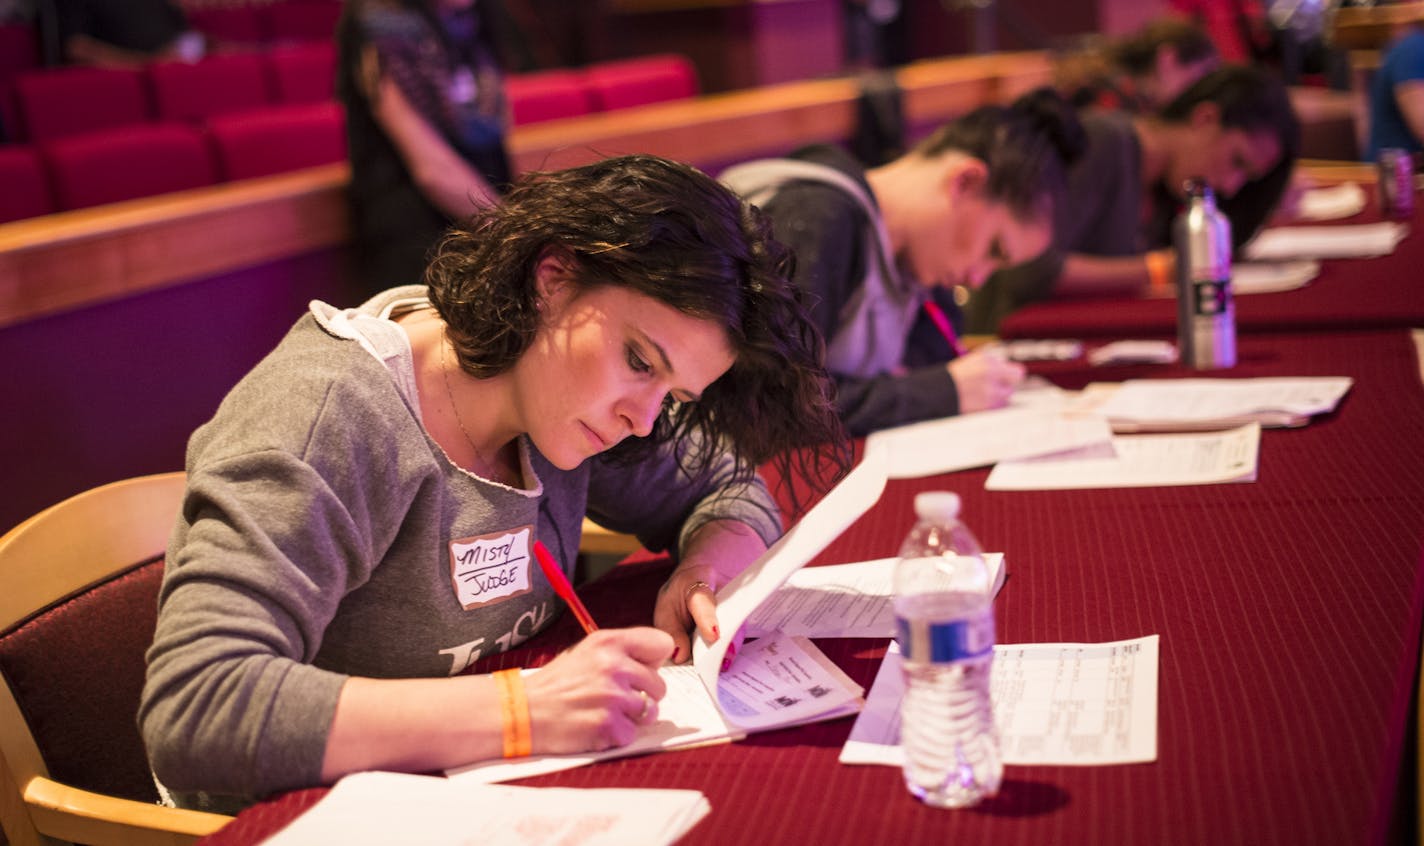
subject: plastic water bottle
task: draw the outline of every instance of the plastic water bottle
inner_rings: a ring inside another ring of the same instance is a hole
[[[959,519],[960,501],[957,493],[925,492],[915,498],[917,522],[903,543],[894,576],[894,602],[906,690],[901,709],[901,744],[904,755],[903,777],[910,792],[930,806],[949,808],[968,807],[997,792],[1004,772],[989,694],[994,627],[990,578],[978,541]]]

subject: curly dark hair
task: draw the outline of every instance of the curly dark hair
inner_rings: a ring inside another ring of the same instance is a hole
[[[483,379],[506,371],[523,355],[541,326],[534,269],[550,249],[570,261],[578,287],[620,286],[655,299],[689,316],[713,321],[724,328],[735,355],[734,364],[693,403],[667,402],[648,437],[624,439],[610,454],[616,461],[635,461],[664,444],[718,444],[732,453],[744,480],[769,462],[788,483],[795,475],[817,487],[844,473],[849,463],[849,443],[830,399],[833,384],[823,366],[824,342],[803,304],[803,294],[790,280],[794,259],[788,250],[772,238],[766,218],[707,175],[691,167],[647,154],[611,158],[569,170],[525,174],[499,205],[482,210],[446,234],[425,274],[431,302],[444,320],[462,370]],[[689,473],[706,471],[715,450],[681,449],[680,456]]]
[[[914,149],[911,153],[931,158],[955,150],[982,160],[988,167],[987,195],[992,199],[1004,202],[1019,219],[1034,220],[1049,216],[1064,191],[1066,168],[1085,151],[1088,139],[1071,105],[1060,93],[1046,87],[1025,94],[1008,106],[983,106],[940,127]]]

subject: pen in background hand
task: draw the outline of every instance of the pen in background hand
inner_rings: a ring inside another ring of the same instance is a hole
[[[590,634],[598,629],[590,613],[576,594],[572,586],[560,568],[553,560],[550,553],[541,541],[536,540],[533,545],[535,555],[546,577],[556,592],[568,605],[585,632]]]
[[[958,357],[966,354],[966,350],[956,333],[947,315],[933,299],[926,299],[923,305],[924,310],[935,324],[941,334]]]

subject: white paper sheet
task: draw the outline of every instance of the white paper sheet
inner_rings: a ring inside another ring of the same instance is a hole
[[[1240,262],[1232,267],[1231,286],[1233,295],[1245,295],[1267,293],[1276,293],[1299,289],[1319,275],[1320,263],[1312,260],[1279,262]]]
[[[991,680],[991,695],[1004,763],[1016,765],[1097,765],[1156,761],[1157,692],[1159,636],[1152,635],[1136,639],[1098,644],[1036,644],[995,646]],[[901,766],[900,733],[900,703],[905,693],[900,654],[893,641],[840,757],[841,763]]]
[[[693,790],[540,788],[459,783],[443,778],[371,771],[345,777],[313,807],[267,841],[265,846],[310,846],[333,843],[378,846],[407,843],[458,846],[475,843],[485,846],[660,846],[677,841],[711,810],[704,794]]]
[[[1106,420],[1096,415],[1066,413],[1060,405],[1032,404],[941,419],[876,432],[867,438],[867,449],[873,446],[885,450],[889,479],[916,478],[984,466],[1003,460],[1058,452],[1110,440],[1111,432]]]
[[[827,637],[885,638],[895,636],[895,621],[892,602],[893,572],[897,559],[888,558],[869,561],[804,568],[798,571],[760,606],[745,625],[749,637],[773,632],[814,638]],[[990,571],[990,582],[996,595],[1006,577],[1003,553],[985,553],[985,563]]]
[[[1217,432],[1173,434],[1121,435],[1113,438],[1114,457],[1056,457],[999,463],[991,472],[985,484],[986,490],[1052,490],[1196,485],[1255,481],[1257,474],[1260,424],[1252,423],[1235,429]]]
[[[1372,224],[1280,227],[1266,229],[1245,246],[1244,254],[1249,260],[1268,261],[1361,257],[1372,257],[1390,254],[1409,232],[1405,223],[1381,222]]]
[[[1330,220],[1350,217],[1362,211],[1366,202],[1365,192],[1357,182],[1347,181],[1333,186],[1311,188],[1302,193],[1296,208],[1296,216],[1303,220]]]

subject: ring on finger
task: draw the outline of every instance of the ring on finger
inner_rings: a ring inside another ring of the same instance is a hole
[[[694,582],[685,589],[683,600],[685,605],[689,602],[692,595],[699,590],[705,590],[709,593],[715,593],[707,582],[699,580]]]
[[[652,701],[650,695],[643,689],[638,691],[642,699],[642,706],[640,711],[634,721],[641,724],[649,713],[650,706]]]

